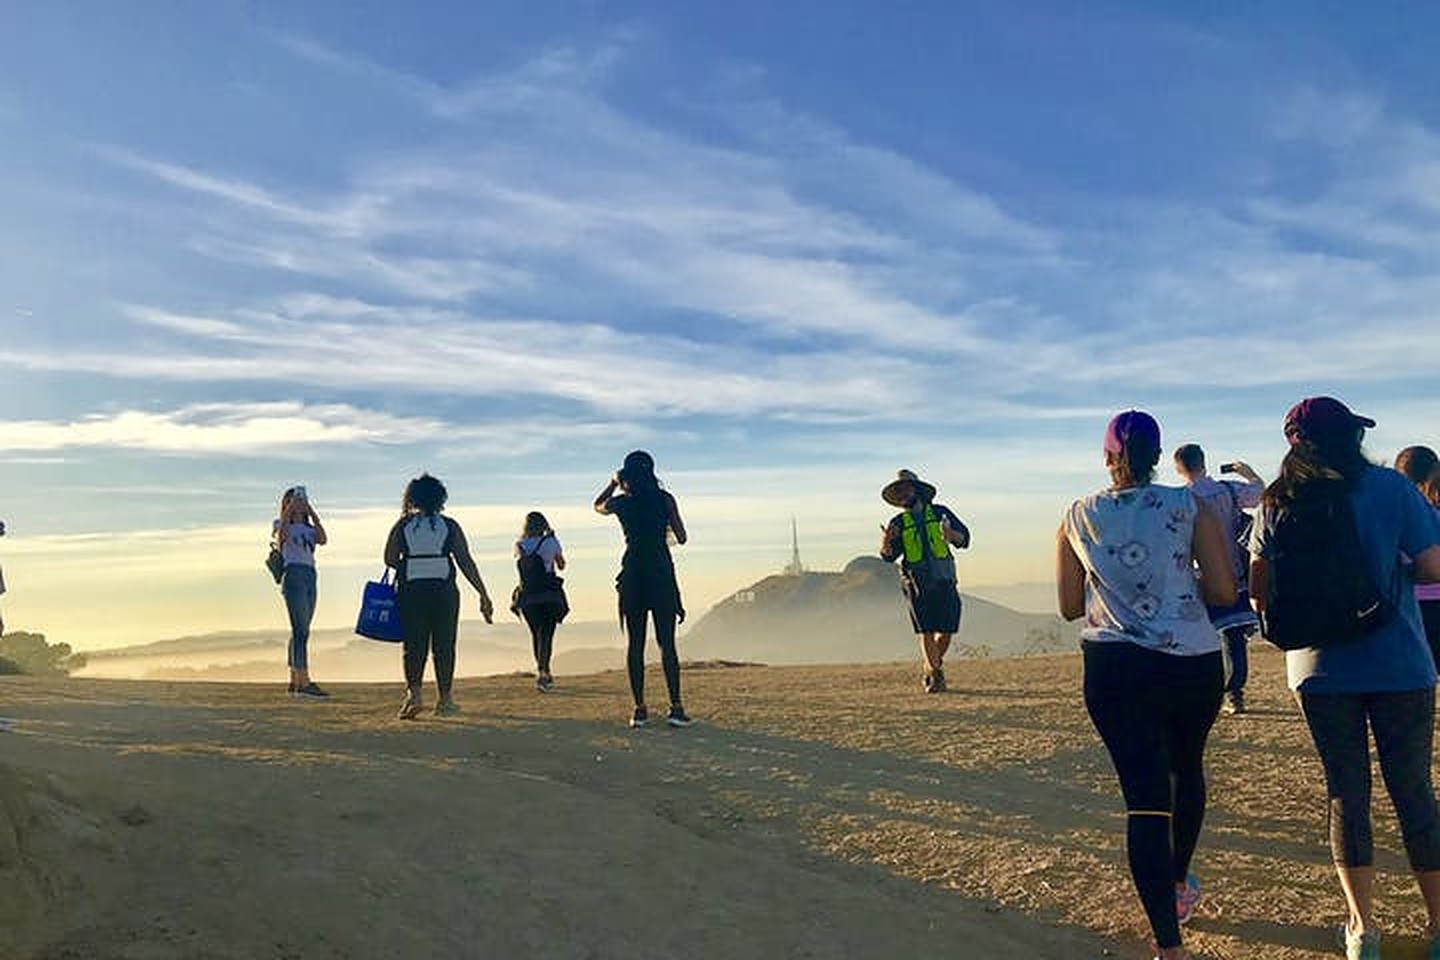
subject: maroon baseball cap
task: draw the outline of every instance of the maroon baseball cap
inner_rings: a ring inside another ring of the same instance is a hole
[[[1150,415],[1142,411],[1131,409],[1116,415],[1108,424],[1105,435],[1103,449],[1108,454],[1118,454],[1123,452],[1132,438],[1147,440],[1159,451],[1161,443],[1161,432],[1157,421]]]
[[[1289,410],[1284,421],[1284,434],[1292,440],[1300,436],[1332,433],[1359,427],[1372,428],[1377,425],[1373,419],[1355,414],[1342,401],[1326,396],[1305,398]]]

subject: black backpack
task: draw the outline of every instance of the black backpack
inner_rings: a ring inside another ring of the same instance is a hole
[[[1390,606],[1370,575],[1360,539],[1356,517],[1347,492],[1342,485],[1324,483],[1325,490],[1307,490],[1276,513],[1268,554],[1269,578],[1262,629],[1266,639],[1283,650],[1331,646],[1365,637],[1387,621]]]
[[[521,591],[528,593],[533,592],[537,593],[554,589],[554,576],[547,570],[545,562],[540,553],[540,548],[549,537],[548,533],[539,540],[531,551],[522,551],[521,556],[516,561]]]

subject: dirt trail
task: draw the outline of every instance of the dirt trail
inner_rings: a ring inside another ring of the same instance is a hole
[[[1141,916],[1124,870],[1119,793],[1080,703],[1078,659],[956,663],[949,695],[922,696],[912,666],[712,669],[687,673],[687,701],[700,722],[693,729],[627,731],[623,675],[562,678],[558,691],[542,697],[521,677],[462,682],[463,717],[403,724],[393,720],[397,687],[338,686],[334,703],[291,701],[271,686],[0,680],[0,714],[20,719],[15,733],[0,733],[0,930],[0,958],[297,958],[406,956],[612,958],[659,954],[694,957],[1146,957]],[[1307,736],[1280,682],[1280,659],[1257,649],[1251,715],[1220,719],[1209,756],[1212,805],[1197,864],[1208,893],[1187,940],[1202,957],[1307,960],[1335,955],[1333,931],[1343,915],[1323,839],[1323,790]],[[1401,934],[1424,926],[1387,806],[1376,804],[1387,958],[1419,955]]]

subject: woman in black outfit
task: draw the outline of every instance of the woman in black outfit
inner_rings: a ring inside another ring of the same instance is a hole
[[[594,500],[595,511],[619,518],[627,542],[617,583],[620,618],[628,636],[627,669],[635,706],[631,727],[643,727],[648,721],[648,710],[644,699],[646,618],[653,617],[670,703],[667,724],[682,728],[692,723],[682,707],[679,662],[675,644],[676,622],[683,622],[684,612],[668,541],[670,533],[679,545],[687,542],[687,534],[674,497],[659,486],[650,453],[635,450],[626,456],[623,466]]]
[[[457,568],[479,593],[480,610],[487,623],[492,622],[493,605],[470,552],[461,524],[441,514],[448,496],[443,483],[426,473],[408,483],[403,499],[402,514],[390,531],[384,551],[385,564],[397,570],[397,598],[404,636],[404,665],[407,693],[399,713],[400,719],[414,719],[422,710],[422,686],[426,660],[433,649],[438,697],[435,713],[442,716],[460,712],[451,694],[459,616],[459,594],[455,576]]]

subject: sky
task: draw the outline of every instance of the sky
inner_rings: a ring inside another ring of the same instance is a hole
[[[620,532],[588,504],[631,448],[650,450],[692,533],[676,560],[694,614],[786,563],[793,516],[807,565],[829,570],[875,548],[888,513],[877,492],[903,466],[931,480],[974,532],[959,572],[966,589],[1050,580],[1056,522],[1069,500],[1104,485],[1100,437],[1112,412],[1139,406],[1161,419],[1167,447],[1190,441],[1274,475],[1285,409],[1304,395],[1335,394],[1378,421],[1367,448],[1381,462],[1409,443],[1440,444],[1435,364],[1440,355],[1440,76],[1427,41],[1440,33],[1433,4],[1274,3],[750,2],[80,3],[15,0],[0,6],[0,502],[5,624],[91,649],[216,630],[283,627],[283,605],[260,565],[280,490],[304,482],[332,535],[321,556],[319,627],[351,623],[408,479],[425,469],[443,478],[493,594],[505,598],[516,579],[510,549],[526,510],[545,510],[566,546],[574,617],[612,617]]]

